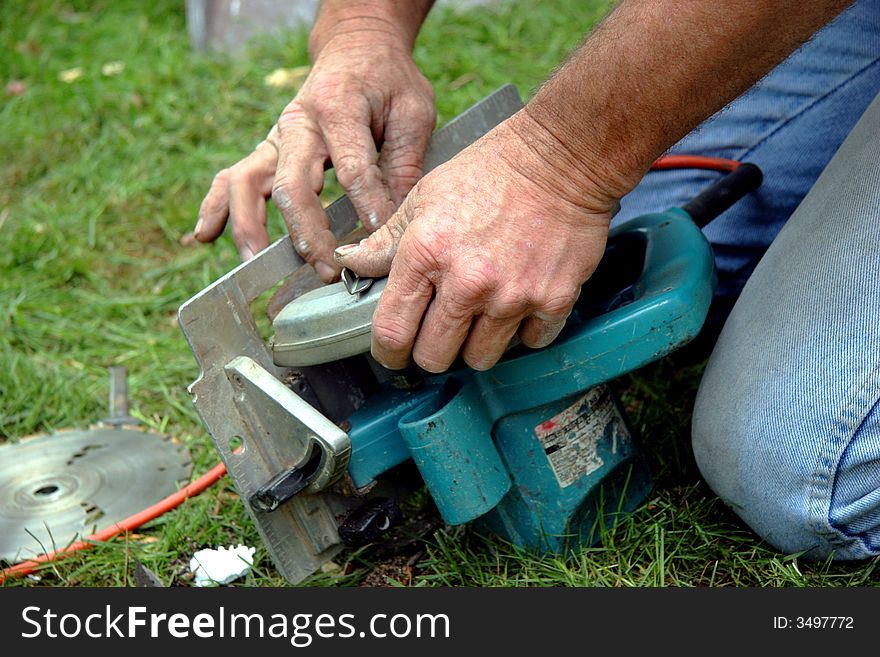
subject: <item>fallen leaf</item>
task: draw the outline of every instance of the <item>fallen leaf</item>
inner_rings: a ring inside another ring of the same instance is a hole
[[[58,75],[58,79],[62,82],[69,84],[75,82],[83,77],[83,70],[81,66],[61,71]]]
[[[146,535],[134,533],[127,536],[130,541],[142,543],[154,543],[160,541],[157,537],[150,535]]]
[[[26,90],[26,86],[23,80],[10,80],[6,86],[5,91],[6,95],[11,97],[14,96],[19,96],[24,94]]]
[[[310,71],[310,66],[302,66],[294,68],[278,68],[264,78],[264,85],[279,88],[295,88],[301,85],[308,75]]]
[[[15,44],[15,50],[18,54],[34,56],[41,52],[41,47],[39,43],[32,39],[19,42]]]
[[[125,68],[125,63],[122,61],[113,61],[103,64],[101,68],[102,75],[107,76],[112,76],[117,75],[122,72]]]

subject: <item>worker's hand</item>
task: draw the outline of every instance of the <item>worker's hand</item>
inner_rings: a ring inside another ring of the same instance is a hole
[[[430,373],[447,370],[460,351],[466,364],[481,371],[494,365],[518,330],[522,343],[535,348],[549,345],[560,332],[579,294],[581,285],[592,274],[603,254],[617,193],[597,187],[598,173],[581,165],[522,111],[418,183],[389,223],[359,245],[342,246],[336,252],[337,261],[362,276],[390,275],[373,319],[372,355],[382,364],[393,369],[404,368],[411,359]]]
[[[195,238],[201,242],[215,241],[231,217],[233,238],[244,261],[268,245],[266,201],[270,196],[283,215],[297,252],[314,267],[323,282],[333,282],[340,271],[332,256],[336,243],[318,196],[323,188],[325,163],[332,162],[338,178],[367,229],[373,232],[387,221],[422,174],[423,158],[436,120],[432,88],[416,67],[408,49],[391,35],[373,31],[362,34],[348,32],[324,44],[304,85],[281,114],[265,141],[244,159],[217,174],[200,209]]]

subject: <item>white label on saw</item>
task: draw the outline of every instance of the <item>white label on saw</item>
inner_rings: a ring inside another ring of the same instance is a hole
[[[630,436],[615,406],[608,386],[599,386],[590,390],[573,405],[535,427],[536,436],[542,445],[552,468],[561,487],[565,487],[600,468],[604,463],[598,452],[598,442],[603,439],[611,443],[610,450],[614,454],[621,443],[629,440]]]

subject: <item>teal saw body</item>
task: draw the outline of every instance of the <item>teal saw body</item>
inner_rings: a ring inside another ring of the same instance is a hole
[[[513,348],[493,369],[481,373],[466,369],[427,379],[425,387],[413,392],[390,390],[373,396],[349,418],[352,449],[348,472],[357,487],[364,487],[397,464],[413,458],[444,519],[451,525],[473,521],[523,547],[554,551],[595,541],[599,519],[606,527],[641,503],[651,488],[650,475],[632,431],[606,382],[658,359],[687,343],[698,333],[706,317],[713,292],[714,269],[711,249],[700,231],[683,210],[675,209],[631,221],[612,232],[604,261],[584,290],[561,336],[546,349]]]

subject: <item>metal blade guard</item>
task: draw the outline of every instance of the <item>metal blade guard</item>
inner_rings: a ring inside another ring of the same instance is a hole
[[[694,337],[704,322],[712,296],[714,277],[712,250],[686,212],[675,207],[663,213],[643,216],[612,230],[603,262],[584,288],[561,336],[541,351],[514,346],[492,370],[478,373],[461,366],[439,376],[416,371],[389,372],[369,357],[370,318],[384,286],[382,279],[352,294],[342,282],[302,294],[285,307],[273,321],[274,338],[264,342],[249,307],[251,302],[304,264],[286,236],[187,301],[179,310],[179,322],[202,371],[188,390],[278,568],[292,584],[303,580],[344,547],[375,539],[400,514],[396,503],[413,463],[447,524],[475,521],[481,530],[494,532],[522,547],[555,552],[596,542],[600,526],[610,526],[641,503],[652,486],[649,473],[617,401],[604,383],[668,354]],[[522,104],[515,88],[509,85],[492,94],[434,134],[425,169],[434,168],[518,110]],[[327,208],[336,236],[344,236],[357,225],[356,213],[345,197]]]

